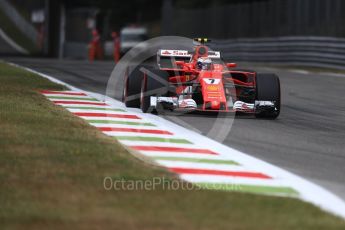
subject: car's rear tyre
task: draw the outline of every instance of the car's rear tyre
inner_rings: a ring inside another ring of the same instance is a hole
[[[276,119],[280,114],[281,100],[280,79],[274,74],[266,74],[258,73],[256,77],[256,101],[270,101],[274,102],[275,105],[275,109],[270,109],[257,111],[254,115],[258,118]]]
[[[141,86],[142,74],[140,71],[140,66],[134,68],[130,66],[130,67],[127,68],[124,78],[124,87],[122,100],[127,107],[140,108],[140,94]]]
[[[166,71],[162,71],[162,70],[151,67],[146,67],[146,70],[143,74],[141,87],[140,106],[143,112],[146,113],[153,112],[157,112],[157,108],[152,108],[151,106],[150,99],[151,101],[151,96],[167,96],[168,92],[168,75]]]

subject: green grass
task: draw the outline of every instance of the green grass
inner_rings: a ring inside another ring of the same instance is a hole
[[[4,13],[1,8],[0,11],[0,28],[12,39],[19,45],[25,49],[31,54],[35,54],[39,51],[37,45],[33,43],[30,39],[26,37],[26,35],[21,32],[13,23]]]
[[[114,179],[134,180],[138,181],[151,180],[155,177],[166,178],[171,183],[175,176],[162,169],[144,163],[131,155],[112,138],[104,135],[81,119],[75,117],[59,106],[55,106],[37,91],[43,89],[60,90],[64,87],[22,70],[0,63],[0,223],[1,229],[207,229],[345,229],[345,221],[324,212],[314,206],[295,199],[254,195],[235,192],[192,189],[192,191],[163,189],[162,185],[151,191],[138,190],[130,191],[113,189],[108,191],[103,186],[104,178],[109,176]]]

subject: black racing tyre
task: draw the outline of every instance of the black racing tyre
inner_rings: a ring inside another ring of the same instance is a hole
[[[168,73],[159,69],[152,67],[146,67],[145,73],[143,73],[141,88],[140,105],[141,108],[144,113],[153,112],[157,112],[157,108],[151,108],[150,103],[151,105],[150,100],[151,96],[167,96],[168,94]]]
[[[281,98],[280,81],[277,75],[273,74],[268,74],[258,73],[256,76],[256,100],[261,101],[273,101],[275,104],[276,109],[275,110],[269,109],[271,110],[261,110],[254,115],[258,118],[263,118],[274,119],[278,117],[280,113],[281,102]]]
[[[130,66],[130,67],[127,68],[124,78],[124,87],[122,100],[127,107],[140,108],[140,94],[141,86],[142,74],[140,71],[140,66],[138,66],[134,68]]]

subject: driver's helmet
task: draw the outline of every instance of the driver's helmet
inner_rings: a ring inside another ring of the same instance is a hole
[[[212,60],[210,58],[206,57],[201,57],[197,59],[197,68],[201,70],[210,70],[212,65]]]

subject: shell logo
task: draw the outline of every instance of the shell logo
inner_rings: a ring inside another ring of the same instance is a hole
[[[162,54],[166,55],[170,55],[171,53],[169,51],[165,50],[166,51],[162,51]]]
[[[214,85],[210,85],[205,88],[209,91],[218,91],[218,86]]]

